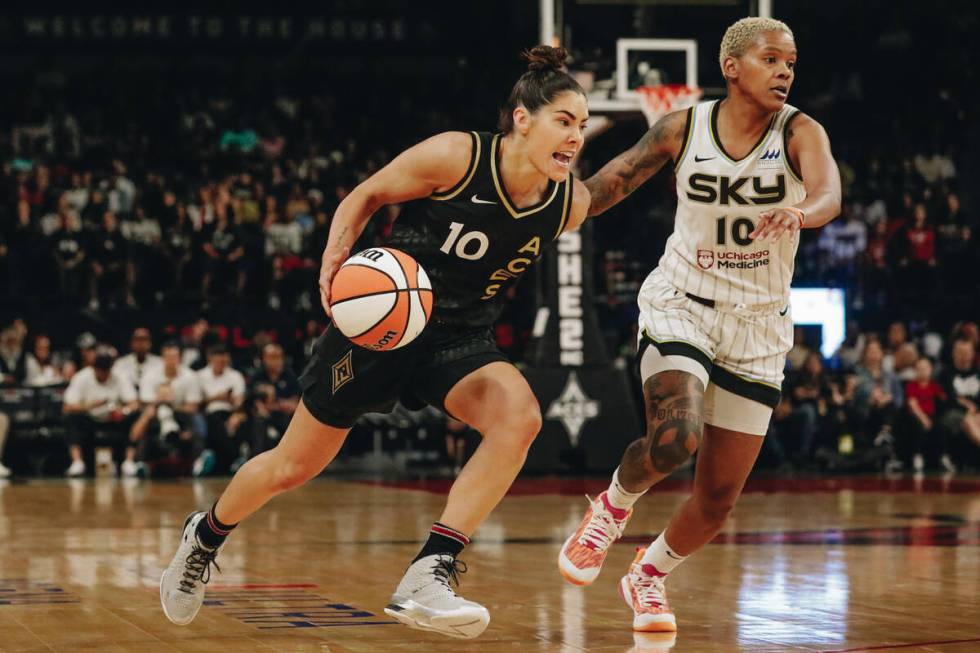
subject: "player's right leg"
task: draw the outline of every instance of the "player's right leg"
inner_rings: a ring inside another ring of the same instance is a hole
[[[647,434],[631,443],[624,454],[608,488],[592,501],[578,528],[564,543],[558,561],[560,573],[569,583],[587,586],[597,578],[612,543],[622,535],[636,500],[651,487],[685,463],[700,445],[703,429],[704,393],[709,377],[713,344],[701,325],[711,323],[706,307],[694,303],[664,282],[658,282],[646,296],[641,295],[639,370],[643,384]]]
[[[161,602],[169,619],[181,625],[189,623],[200,609],[211,566],[230,531],[274,496],[299,486],[320,473],[336,455],[357,417],[365,412],[391,410],[403,360],[397,352],[378,354],[355,346],[334,328],[328,328],[314,347],[314,355],[299,380],[303,391],[302,399],[277,447],[257,456],[242,466],[210,511],[192,513],[185,524],[179,548],[161,580]]]
[[[329,426],[318,421],[301,401],[282,439],[276,447],[257,456],[243,464],[210,512],[193,512],[185,522],[178,550],[161,577],[160,588],[161,604],[168,619],[179,625],[186,625],[194,619],[203,602],[206,584],[210,577],[210,568],[223,545],[224,538],[235,525],[256,511],[274,496],[297,487],[318,475],[336,455],[350,429]]]

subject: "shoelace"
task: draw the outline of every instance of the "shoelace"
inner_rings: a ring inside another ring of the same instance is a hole
[[[201,582],[206,585],[210,579],[210,568],[212,564],[217,571],[221,571],[216,561],[217,551],[195,546],[186,559],[183,577],[179,582],[178,590],[189,594],[193,594],[196,582]]]
[[[592,505],[593,514],[588,525],[579,539],[581,545],[591,544],[593,549],[600,552],[605,550],[611,543],[622,535],[622,529],[611,514],[602,504],[600,498],[593,502],[587,495],[587,498]]]
[[[661,578],[644,574],[640,572],[633,572],[632,577],[633,585],[636,590],[640,604],[645,607],[660,608],[664,606],[665,587]]]
[[[438,556],[433,572],[434,576],[439,579],[451,590],[453,584],[458,587],[460,582],[459,575],[467,572],[467,567],[465,563],[447,555]]]

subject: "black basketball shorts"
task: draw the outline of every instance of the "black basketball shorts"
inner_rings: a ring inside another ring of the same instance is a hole
[[[316,342],[312,357],[299,379],[303,392],[302,401],[309,411],[319,422],[338,428],[350,428],[361,415],[372,412],[389,413],[398,400],[409,409],[417,409],[428,404],[447,412],[443,403],[448,392],[465,376],[490,363],[498,361],[509,362],[507,357],[497,348],[491,328],[452,327],[431,322],[418,338],[402,348],[386,352],[370,351],[352,343],[332,323]]]

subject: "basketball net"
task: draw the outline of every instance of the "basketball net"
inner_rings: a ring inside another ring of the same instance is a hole
[[[703,90],[699,87],[689,87],[683,84],[666,84],[658,86],[642,86],[635,89],[640,96],[640,107],[647,120],[649,126],[653,126],[659,119],[670,112],[685,109],[696,104],[703,94]]]

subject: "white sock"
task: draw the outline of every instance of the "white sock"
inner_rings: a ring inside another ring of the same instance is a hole
[[[646,550],[641,560],[641,564],[649,564],[654,566],[661,574],[666,575],[685,560],[687,556],[681,556],[671,549],[665,540],[665,530],[658,537]]]
[[[633,505],[645,492],[633,493],[625,490],[619,482],[618,473],[618,466],[613,475],[612,481],[607,491],[607,499],[610,505],[618,509],[629,510]]]

